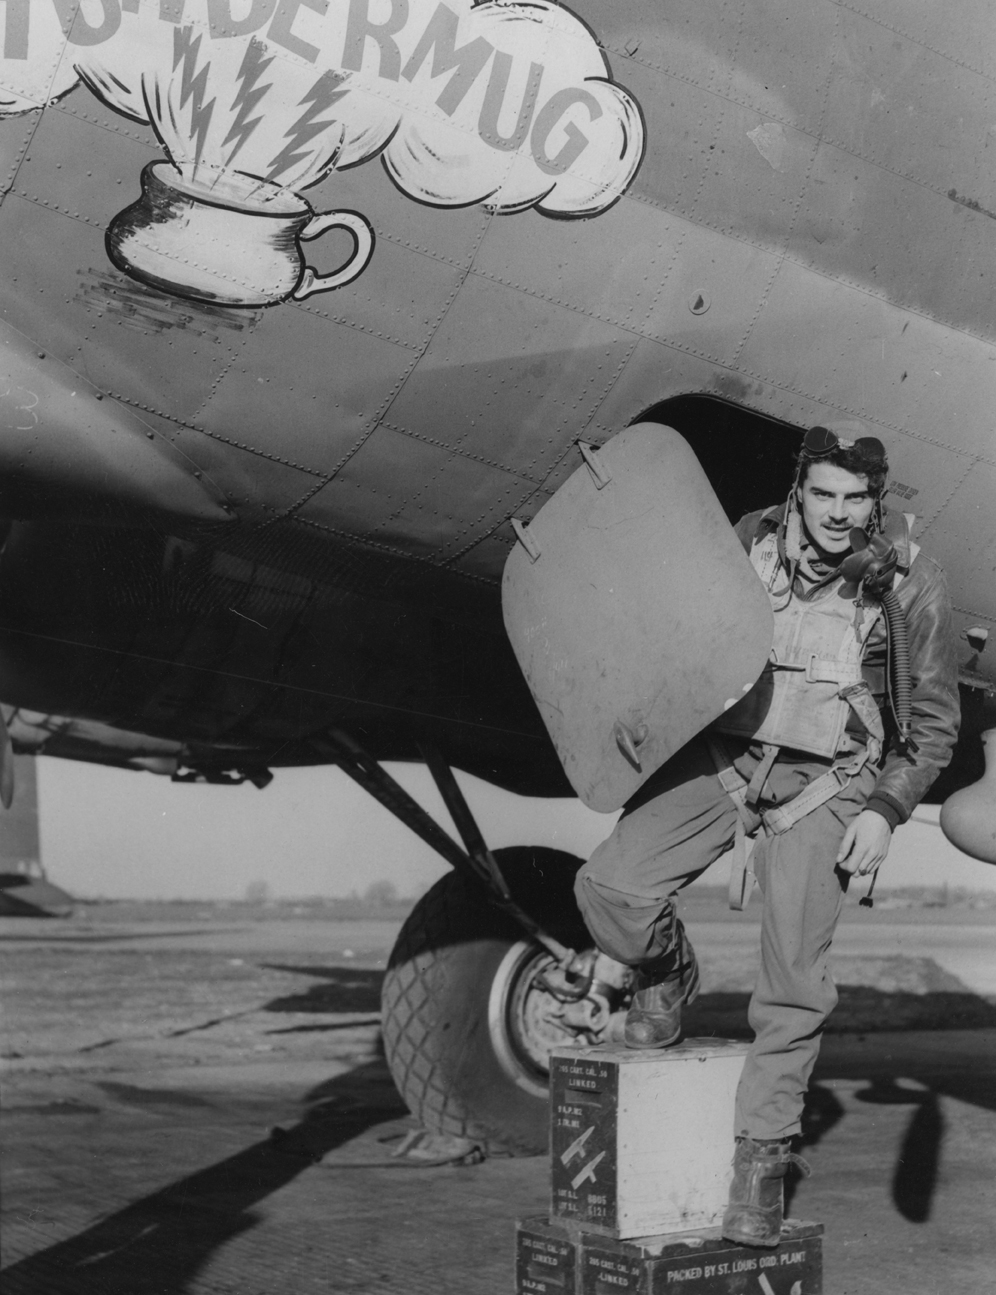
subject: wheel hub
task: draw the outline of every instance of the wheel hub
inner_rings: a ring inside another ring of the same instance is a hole
[[[584,998],[577,998],[575,990],[580,978],[566,973],[546,950],[529,941],[520,941],[509,950],[495,974],[489,1004],[489,1028],[495,1052],[503,1068],[517,1085],[541,1097],[547,1094],[550,1051],[556,1047],[592,1046],[600,1041],[610,1018],[611,1004],[598,990],[603,986],[592,986]]]

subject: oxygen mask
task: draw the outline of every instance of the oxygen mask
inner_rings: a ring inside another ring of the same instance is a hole
[[[865,589],[871,595],[879,597],[892,586],[894,576],[898,566],[898,554],[895,546],[886,536],[879,532],[868,535],[859,526],[851,529],[849,536],[852,552],[840,563],[839,572],[849,582],[857,583],[862,582]]]

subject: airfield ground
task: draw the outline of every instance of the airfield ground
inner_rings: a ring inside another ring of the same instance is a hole
[[[381,1059],[377,1020],[379,981],[399,920],[321,918],[308,909],[116,904],[82,909],[68,921],[0,920],[4,1010],[2,1286],[5,1295],[423,1295],[512,1295],[513,1220],[546,1208],[547,1159],[493,1159],[467,1167],[425,1168],[391,1157],[410,1124]],[[850,906],[838,935],[835,973],[843,991],[833,1031],[826,1037],[807,1112],[804,1152],[815,1173],[794,1187],[792,1214],[825,1223],[825,1295],[981,1295],[996,1288],[996,910],[963,907],[860,910]],[[689,1028],[693,1033],[742,1033],[757,932],[756,907],[733,921],[717,904],[689,902],[686,918],[705,965],[705,991]]]

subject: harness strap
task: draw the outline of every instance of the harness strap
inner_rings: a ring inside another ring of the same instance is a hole
[[[780,835],[806,816],[824,804],[845,788],[867,759],[867,752],[862,752],[856,768],[851,765],[835,765],[828,772],[813,780],[795,797],[785,804],[765,811],[763,818],[765,829],[774,835]]]
[[[842,791],[870,759],[878,759],[872,752],[875,745],[881,752],[881,742],[870,734],[868,745],[855,752],[852,758],[838,761],[824,774],[812,781],[797,795],[783,805],[751,813],[751,794],[757,783],[755,806],[780,748],[765,744],[764,755],[749,783],[735,768],[725,745],[713,734],[706,734],[706,740],[721,785],[736,806],[737,816],[728,897],[730,910],[742,911],[755,881],[754,872],[747,866],[746,835],[756,830],[759,820],[768,834],[780,835]],[[869,692],[869,701],[878,716]]]
[[[748,833],[756,829],[757,823],[747,806],[748,782],[735,768],[724,743],[714,734],[709,733],[704,736],[721,785],[733,802],[737,811],[731,870],[728,892],[728,903],[731,910],[742,911],[755,881],[754,873],[748,866],[746,838]]]
[[[736,823],[730,877],[728,888],[728,907],[734,911],[742,911],[753,888],[755,876],[748,864],[745,823],[739,815]]]
[[[867,758],[873,763],[877,763],[881,756],[885,734],[881,716],[867,683],[863,680],[841,689],[839,695],[845,700],[868,734],[866,746]]]
[[[779,752],[778,745],[764,743],[763,748],[763,757],[755,770],[747,787],[745,795],[746,803],[751,809],[755,809],[762,795],[767,778]]]

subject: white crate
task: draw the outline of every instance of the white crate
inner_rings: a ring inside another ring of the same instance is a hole
[[[551,1219],[579,1223],[586,1231],[624,1238],[713,1227],[721,1223],[732,1173],[735,1095],[748,1045],[727,1040],[691,1039],[669,1049],[646,1051],[596,1048],[555,1050],[551,1057],[551,1116],[552,1188]]]

